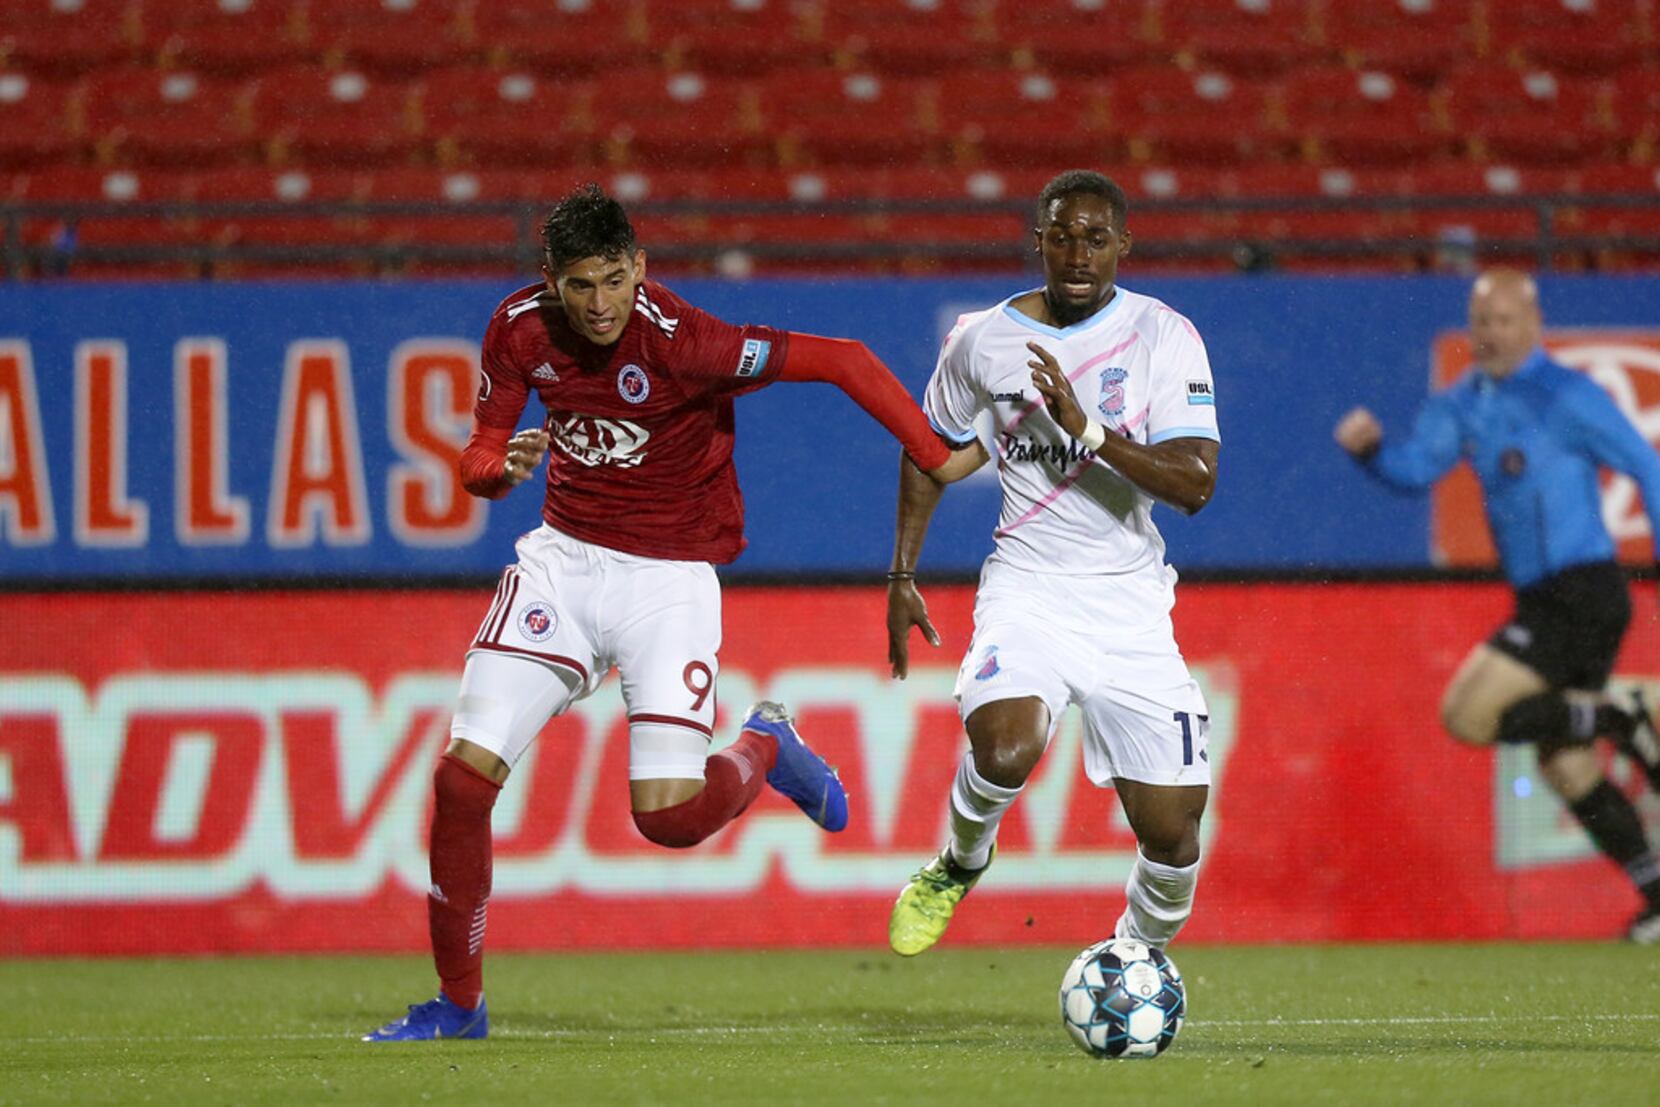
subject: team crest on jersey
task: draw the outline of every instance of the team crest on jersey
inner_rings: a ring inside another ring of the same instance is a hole
[[[993,646],[988,648],[984,659],[977,670],[974,677],[975,681],[986,681],[997,675],[1001,671],[997,656],[997,647]]]
[[[520,609],[517,619],[519,629],[524,638],[536,642],[543,642],[552,636],[557,628],[558,618],[553,608],[542,601],[532,601]]]
[[[1121,416],[1125,409],[1125,391],[1123,385],[1128,375],[1127,370],[1121,367],[1107,367],[1100,372],[1100,392],[1099,409],[1104,416],[1115,419]]]
[[[639,404],[645,402],[649,397],[651,389],[650,381],[644,370],[636,364],[630,363],[623,367],[617,378],[617,386],[620,396],[630,404]]]

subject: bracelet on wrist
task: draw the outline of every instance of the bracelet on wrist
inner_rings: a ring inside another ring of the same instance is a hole
[[[1105,428],[1102,424],[1092,421],[1086,421],[1086,425],[1077,437],[1078,442],[1093,453],[1105,442],[1106,434]]]
[[[888,571],[887,576],[888,581],[914,580],[916,576],[915,571]]]

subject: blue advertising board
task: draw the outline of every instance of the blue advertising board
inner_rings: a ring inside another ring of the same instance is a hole
[[[8,285],[0,288],[0,582],[282,581],[302,584],[494,574],[511,556],[513,538],[539,522],[540,490],[532,484],[493,504],[457,496],[448,470],[468,427],[470,374],[485,321],[509,282]],[[1332,443],[1331,426],[1348,406],[1365,402],[1390,426],[1403,426],[1427,392],[1434,337],[1462,325],[1467,283],[1452,277],[1349,278],[1280,276],[1139,280],[1126,272],[1125,285],[1160,297],[1191,318],[1205,338],[1213,365],[1224,444],[1216,497],[1197,518],[1161,514],[1173,564],[1191,570],[1302,571],[1430,567],[1428,500],[1389,494],[1365,478]],[[898,448],[879,426],[826,384],[780,384],[739,400],[737,457],[748,510],[749,548],[726,577],[877,573],[891,548]],[[960,312],[985,307],[1034,282],[1015,279],[674,280],[676,291],[725,319],[863,339],[920,396],[942,336]],[[1543,295],[1552,326],[1643,327],[1660,316],[1660,278],[1548,278]],[[998,492],[988,472],[949,491],[936,517],[923,561],[925,569],[969,573],[989,550]]]

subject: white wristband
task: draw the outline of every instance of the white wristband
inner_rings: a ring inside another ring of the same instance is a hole
[[[1091,452],[1097,451],[1106,439],[1106,430],[1102,424],[1092,421],[1086,421],[1086,426],[1077,437],[1077,441]]]

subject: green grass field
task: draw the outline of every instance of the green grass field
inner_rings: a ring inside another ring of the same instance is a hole
[[[491,1041],[369,1046],[355,1036],[431,994],[429,963],[418,957],[0,962],[0,1104],[377,1104],[462,1101],[565,1104],[1079,1104],[1117,1100],[1184,1104],[1660,1103],[1660,949],[1578,944],[1244,948],[1177,946],[1192,1016],[1171,1051],[1153,1062],[1095,1061],[1075,1049],[1059,1024],[1054,992],[1073,950],[938,950],[910,962],[872,952],[496,955],[486,965],[495,1028]]]

